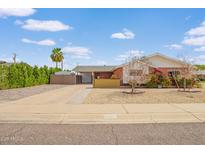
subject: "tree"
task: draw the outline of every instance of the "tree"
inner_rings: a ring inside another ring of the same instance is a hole
[[[0,90],[3,89],[8,89],[9,87],[9,78],[8,80],[9,69],[8,65],[0,64]]]
[[[135,93],[135,89],[138,85],[139,88],[142,84],[144,84],[147,78],[147,76],[149,73],[149,66],[146,66],[148,65],[141,61],[140,62],[140,57],[134,56],[132,56],[128,62],[127,66],[128,72],[128,81],[131,86],[132,90],[131,89],[131,94],[134,94]]]
[[[9,65],[7,64],[0,64],[0,89],[18,88],[32,86],[36,85],[45,84],[49,83],[50,75],[56,72],[61,71],[61,69],[57,68],[49,68],[46,66],[41,67],[35,66],[33,67],[26,63],[22,62],[20,63],[13,64],[15,63],[13,63]]]
[[[27,78],[25,80],[25,87],[30,86],[36,85],[35,84],[35,78],[33,74],[33,67],[27,64],[25,64],[27,71]]]
[[[19,70],[17,66],[18,65],[12,64],[9,66],[9,71],[8,75],[9,85],[10,88],[16,88],[20,87],[19,84],[21,82],[19,78],[21,78],[19,76],[20,72],[19,74]]]
[[[17,56],[15,52],[13,55],[13,59],[12,57],[13,61],[13,63],[16,64],[16,58]]]
[[[35,79],[35,83],[33,84],[37,85],[40,84],[40,80],[39,82],[40,78],[40,74],[41,76],[40,71],[37,65],[35,65],[33,69],[33,75]]]
[[[50,57],[52,60],[52,61],[56,63],[56,68],[58,68],[58,63],[61,62],[61,68],[63,71],[63,64],[64,56],[62,50],[61,52],[61,48],[54,48],[52,51],[52,55],[51,53]]]
[[[192,66],[192,63],[188,58],[184,56],[182,59],[183,64],[181,74],[181,76],[183,80],[183,91],[186,91],[187,85],[187,80],[193,81],[192,80],[194,77],[193,70],[195,69],[194,66],[193,64]],[[193,86],[193,85],[191,82],[190,84],[189,91]]]

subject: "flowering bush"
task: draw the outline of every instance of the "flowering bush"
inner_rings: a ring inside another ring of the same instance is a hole
[[[164,76],[155,74],[152,74],[150,77],[149,81],[146,83],[146,87],[153,88],[157,88],[159,85],[163,87],[170,87],[172,83],[168,76]]]
[[[172,82],[168,76],[164,76],[162,82],[162,86],[165,87],[170,87],[172,83]]]
[[[159,82],[158,78],[156,74],[152,74],[150,77],[149,81],[146,83],[146,87],[151,88],[157,88]]]

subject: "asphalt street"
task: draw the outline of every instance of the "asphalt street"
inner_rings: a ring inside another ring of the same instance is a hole
[[[108,145],[115,144],[127,145],[132,144],[190,144],[205,144],[205,123],[180,123],[158,124],[70,124],[66,125],[58,124],[5,124],[1,123],[0,126],[0,144],[30,144],[38,145],[40,144],[53,145],[57,144],[64,145],[70,144],[75,145],[89,144],[93,145],[97,145],[108,144]]]

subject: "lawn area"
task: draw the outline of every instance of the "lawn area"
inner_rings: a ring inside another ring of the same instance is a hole
[[[178,92],[177,89],[138,89],[145,92],[141,94],[134,94],[136,95],[126,94],[122,92],[124,91],[128,91],[131,89],[92,89],[92,90],[86,98],[84,102],[84,103],[89,104],[149,104],[170,103],[205,103],[205,89],[204,88],[202,89],[197,89],[202,91],[200,92],[194,93],[182,92]]]

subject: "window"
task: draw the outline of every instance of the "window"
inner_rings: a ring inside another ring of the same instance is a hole
[[[180,75],[180,72],[178,71],[168,71],[168,76],[171,76],[169,77]]]
[[[130,70],[129,73],[130,76],[142,76],[143,72],[143,70]]]

